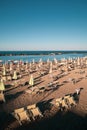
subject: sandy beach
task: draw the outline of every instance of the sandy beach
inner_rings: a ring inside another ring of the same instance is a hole
[[[0,3],[0,130],[87,130],[87,0],[1,0]]]
[[[2,76],[2,72],[1,74],[1,78],[3,78],[3,80],[5,86],[5,90],[3,91],[5,98],[5,102],[1,101],[0,104],[0,129],[3,130],[12,130],[16,129],[25,130],[27,129],[32,130],[49,130],[47,129],[56,130],[71,130],[75,129],[80,130],[86,130],[87,128],[87,123],[86,125],[87,119],[87,72],[86,59],[82,59],[83,61],[82,63],[81,59],[79,60],[80,65],[73,61],[67,61],[67,63],[65,61],[61,61],[57,63],[55,62],[51,62],[37,63],[33,63],[30,65],[29,63],[23,64],[22,63],[12,64],[12,69],[10,72],[11,66],[7,64],[5,66],[6,75]],[[12,112],[16,109],[24,107],[25,108],[29,105],[33,105],[31,104],[36,104],[40,110],[43,116],[44,117],[38,118],[36,118],[36,119],[29,122],[25,122],[21,126],[18,121],[12,114]],[[55,103],[56,98],[64,97],[65,95],[69,95],[69,94],[73,95],[77,94],[78,96],[78,100],[76,100],[76,106],[72,106],[67,109],[65,107],[60,109],[58,107]],[[7,80],[7,77],[10,76],[12,77],[14,70],[17,72],[17,79],[13,79]],[[31,74],[33,77],[33,84],[31,85],[29,84]],[[3,67],[2,63],[0,66],[0,70],[2,71]],[[76,93],[76,90],[79,90],[79,94]],[[6,80],[5,79],[4,77],[6,77]]]

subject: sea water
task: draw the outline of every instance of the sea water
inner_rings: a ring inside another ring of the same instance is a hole
[[[67,59],[70,58],[74,58],[72,59],[79,57],[83,57],[87,56],[87,51],[0,51],[0,60],[2,60],[2,62],[13,61],[17,61],[21,60],[25,62],[28,61],[28,62],[32,62],[34,60],[36,62],[38,62],[41,58],[43,62],[44,61],[47,61],[49,59],[50,61],[54,60],[55,57],[57,60],[61,60],[63,58]]]

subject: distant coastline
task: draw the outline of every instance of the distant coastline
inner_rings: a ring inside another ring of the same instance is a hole
[[[70,53],[75,54],[87,53],[87,51],[76,51],[72,50],[74,51],[0,51],[0,56],[15,56],[22,55],[20,56],[34,55],[55,55],[68,54],[72,54]]]

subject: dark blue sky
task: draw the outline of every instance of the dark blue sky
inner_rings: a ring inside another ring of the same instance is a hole
[[[0,50],[87,50],[87,0],[0,0]]]

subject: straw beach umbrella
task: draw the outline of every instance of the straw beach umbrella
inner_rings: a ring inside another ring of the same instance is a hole
[[[49,71],[50,75],[52,72],[52,62],[50,62],[50,66]]]
[[[29,83],[32,87],[32,91],[33,91],[34,79],[32,74],[30,77]]]
[[[0,91],[4,92],[3,91],[5,90],[5,86],[2,79],[1,78],[0,85]]]
[[[2,73],[5,77],[6,74],[6,71],[5,64],[3,64]]]
[[[30,61],[29,68],[30,73],[32,70],[32,66]]]
[[[78,56],[77,61],[77,66],[80,66],[80,58]]]
[[[6,70],[7,69],[3,68],[3,73],[4,77],[6,74]]]
[[[33,58],[32,64],[33,62],[33,66],[35,64],[35,60]]]
[[[56,58],[54,58],[54,63],[57,64],[58,63]]]
[[[18,72],[14,71],[13,78],[15,80],[17,80],[17,73]]]
[[[3,92],[5,90],[5,86],[2,79],[1,78],[0,85],[0,101],[4,101],[5,103],[5,98]]]
[[[49,65],[50,61],[48,57],[47,61],[47,65]]]
[[[28,61],[26,61],[26,71],[28,68]]]
[[[3,64],[3,69],[5,69],[5,64]]]
[[[40,58],[39,62],[41,66],[43,63],[43,62],[41,58]]]
[[[13,69],[13,63],[11,61],[10,66],[9,70],[10,69],[11,72]]]
[[[52,66],[52,62],[50,62],[49,74],[50,74],[51,81],[53,82],[53,75]]]
[[[17,66],[18,70],[20,66],[19,62],[18,61]]]

